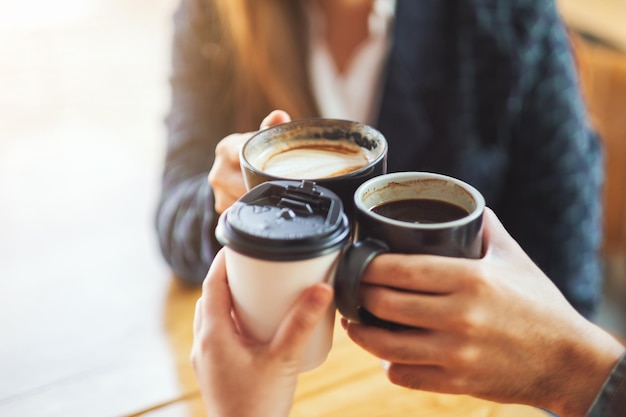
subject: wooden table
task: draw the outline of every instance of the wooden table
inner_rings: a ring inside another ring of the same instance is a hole
[[[135,416],[166,417],[197,417],[205,415],[203,406],[188,358],[192,339],[191,326],[193,311],[200,290],[185,287],[172,280],[147,276],[124,284],[114,277],[94,276],[87,269],[81,279],[84,283],[61,281],[50,282],[44,272],[36,286],[42,290],[24,292],[24,298],[3,299],[2,344],[2,375],[0,387],[0,415],[4,417]],[[338,326],[334,346],[326,363],[316,370],[303,374],[300,379],[292,417],[352,416],[369,417],[379,416],[478,417],[542,417],[545,413],[528,406],[501,405],[462,396],[452,396],[413,391],[393,386],[386,381],[377,360],[350,342]],[[8,280],[4,279],[0,293],[6,296]]]
[[[170,18],[177,0],[92,0],[31,3],[0,0],[0,38],[8,41],[0,42],[0,126],[0,417],[116,417],[120,416],[193,417],[205,415],[188,359],[191,341],[192,313],[199,289],[178,285],[159,255],[153,224],[165,136],[162,121],[168,105],[167,73],[171,31]],[[386,381],[377,361],[355,346],[339,330],[332,353],[324,366],[301,377],[292,416],[325,416],[534,417],[545,414],[529,407],[498,405],[468,398],[423,393],[397,388]]]

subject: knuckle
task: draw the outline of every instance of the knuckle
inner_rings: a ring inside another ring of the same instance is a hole
[[[366,309],[375,314],[377,313],[390,311],[393,307],[393,303],[389,302],[384,295],[380,289],[372,289],[368,291],[364,301],[364,305]]]
[[[227,136],[217,143],[215,150],[215,155],[217,159],[219,157],[235,161],[234,160],[239,158],[239,152],[242,145],[247,136],[243,134],[238,133],[234,133]]]
[[[231,144],[233,140],[234,134],[227,136],[218,142],[215,148],[215,153],[216,157],[219,156],[224,156],[229,150],[232,145]]]
[[[201,367],[202,357],[202,351],[200,347],[199,347],[197,343],[192,344],[192,348],[189,356],[189,360],[193,370],[197,372]]]
[[[217,183],[219,176],[217,171],[217,167],[215,164],[211,170],[210,170],[207,178],[209,183],[209,184],[214,185]]]
[[[467,369],[478,360],[477,354],[476,350],[472,348],[467,346],[463,346],[453,350],[447,356],[447,362],[449,367],[454,369],[459,372],[465,369]]]
[[[385,263],[386,275],[392,277],[396,280],[401,280],[403,281],[411,278],[414,272],[414,270],[410,264],[403,262],[392,261],[392,259],[389,259],[390,262]]]
[[[222,199],[221,199],[216,196],[215,199],[215,201],[214,208],[217,213],[222,213],[224,212],[226,208],[226,204],[223,203]]]
[[[416,316],[415,307],[405,300],[399,300],[390,290],[382,288],[384,289],[378,289],[368,296],[368,297],[364,304],[365,309],[377,317],[386,320],[395,321],[403,323],[409,323],[412,318]]]
[[[483,326],[484,320],[484,314],[482,308],[465,304],[462,304],[457,307],[455,314],[451,314],[450,321],[451,326],[460,336],[468,337],[477,334]]]
[[[477,294],[482,292],[487,283],[488,270],[486,266],[481,262],[474,263],[472,268],[469,269],[467,274],[463,281],[463,285],[465,290],[472,294]]]
[[[221,172],[219,165],[214,165],[214,166],[209,173],[208,178],[208,180],[209,184],[214,191],[218,190],[224,187],[223,175],[220,174]]]

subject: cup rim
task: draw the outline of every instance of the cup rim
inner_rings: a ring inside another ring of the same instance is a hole
[[[338,126],[355,126],[362,130],[372,131],[378,139],[381,149],[378,155],[366,165],[358,169],[338,176],[331,177],[311,178],[306,180],[317,182],[322,181],[327,182],[357,176],[364,172],[368,171],[386,157],[388,145],[387,140],[381,132],[372,126],[364,123],[351,120],[319,117],[317,118],[308,118],[298,119],[287,122],[274,125],[258,131],[245,140],[239,151],[239,158],[241,166],[255,174],[263,175],[280,180],[298,180],[293,178],[280,176],[263,171],[253,165],[247,158],[245,152],[250,143],[259,137],[265,135],[274,130],[284,129],[289,126],[305,126],[310,125],[316,127],[321,125]]]
[[[392,225],[404,228],[424,230],[433,230],[453,228],[466,225],[472,222],[478,218],[483,214],[485,207],[485,200],[482,194],[475,188],[469,184],[456,178],[445,175],[427,172],[400,172],[384,174],[370,179],[366,181],[358,187],[354,194],[354,203],[357,210],[379,221]],[[392,182],[403,182],[418,179],[432,179],[451,182],[467,191],[476,203],[476,207],[466,216],[460,219],[446,222],[436,223],[410,223],[386,217],[374,212],[363,204],[360,197],[374,184],[384,186]]]

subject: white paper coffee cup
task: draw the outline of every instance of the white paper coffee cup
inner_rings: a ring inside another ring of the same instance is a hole
[[[332,285],[340,254],[348,242],[350,231],[340,198],[330,191],[306,181],[273,181],[259,185],[246,194],[221,216],[216,232],[218,239],[226,248],[226,269],[237,321],[245,336],[263,342],[270,341],[296,300],[304,290],[317,283],[325,282]],[[299,371],[311,370],[324,362],[331,348],[334,323],[335,307],[331,306],[323,320],[318,324],[305,349]]]

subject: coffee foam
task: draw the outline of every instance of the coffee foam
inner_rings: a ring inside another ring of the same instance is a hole
[[[274,154],[267,159],[261,168],[266,173],[279,177],[291,179],[315,179],[335,177],[360,169],[369,163],[368,158],[359,147],[335,146],[302,146],[304,147],[293,148]]]

